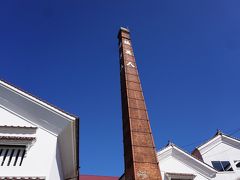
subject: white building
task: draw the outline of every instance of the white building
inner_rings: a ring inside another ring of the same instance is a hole
[[[224,134],[219,131],[215,136],[205,143],[198,147],[193,151],[192,155],[184,151],[175,145],[170,143],[164,148],[157,153],[160,168],[163,180],[210,180],[240,180],[240,140],[234,138]]]
[[[190,154],[178,147],[172,143],[168,143],[164,148],[157,152],[157,156],[162,177],[162,180],[240,180],[240,140],[229,136],[224,134],[218,131],[215,136],[203,144],[198,147]],[[125,180],[124,174],[118,180]]]
[[[218,131],[214,136],[214,137],[198,147],[190,154],[178,147],[172,143],[168,143],[164,148],[157,152],[157,156],[162,177],[162,180],[240,180],[240,140],[227,135],[222,133]],[[125,180],[124,174],[118,180]]]
[[[0,81],[0,179],[23,179],[60,180],[74,180],[78,179],[78,169],[79,165],[78,154],[78,118],[63,111],[47,103],[42,101],[35,97],[3,81]]]

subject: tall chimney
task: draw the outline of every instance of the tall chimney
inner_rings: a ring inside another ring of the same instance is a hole
[[[125,28],[120,28],[118,35],[119,43],[120,66],[121,88],[122,110],[123,137],[124,145],[125,178],[125,180],[162,180],[156,154],[154,142],[147,112],[145,102],[139,77],[136,63],[132,47],[129,30]]]

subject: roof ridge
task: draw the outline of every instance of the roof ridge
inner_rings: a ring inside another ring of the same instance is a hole
[[[20,92],[29,96],[41,102],[42,103],[51,107],[58,111],[60,111],[60,112],[72,117],[76,119],[78,119],[78,117],[68,112],[67,112],[64,110],[50,103],[45,100],[42,100],[44,99],[38,97],[38,96],[33,95],[25,90],[23,90],[23,89],[16,86],[11,83],[8,82],[2,79],[0,79],[0,83],[4,84],[2,85],[6,84],[12,88],[14,88],[17,90],[12,89],[12,90],[16,91],[16,90],[20,91]]]
[[[210,138],[202,143],[196,147],[195,148],[195,149],[199,149],[199,148],[213,139],[218,136],[223,136],[223,135],[236,140],[239,141],[240,141],[240,139],[227,134],[222,132],[221,130],[217,129],[217,131],[213,137],[211,138]]]
[[[171,145],[165,146],[161,151],[163,150],[166,149],[166,148],[171,146],[172,148],[176,147],[177,148],[185,153],[199,162],[204,164],[211,168],[211,169],[216,170],[208,164],[203,161],[202,161],[198,159],[190,153],[180,147],[175,144],[171,143]],[[158,152],[159,154],[160,152],[160,151]]]

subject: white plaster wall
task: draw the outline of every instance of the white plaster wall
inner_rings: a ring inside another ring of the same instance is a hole
[[[54,153],[54,151],[56,147],[56,137],[53,136],[47,133],[40,129],[37,129],[36,141],[26,154],[26,158],[23,161],[23,162],[22,166],[1,166],[0,169],[0,175],[3,176],[45,176],[49,174],[48,172],[52,163],[52,157]]]
[[[62,165],[61,172],[63,172],[65,178],[69,177],[76,176],[77,172],[77,167],[76,169],[77,162],[76,141],[75,123],[76,117],[71,116],[23,92],[1,81],[0,82],[0,125],[17,126],[36,126],[40,129],[45,130],[49,137],[45,137],[45,141],[49,141],[53,138],[55,142],[51,142],[50,144],[41,142],[40,137],[36,137],[38,138],[36,143],[40,143],[41,145],[36,144],[33,148],[37,145],[41,152],[38,155],[40,160],[42,159],[41,156],[47,156],[48,161],[45,162],[45,166],[50,166],[47,164],[54,155],[53,150],[56,151],[57,138],[61,155]],[[30,128],[25,128],[25,133],[22,134],[13,130],[14,128],[11,129],[16,132],[12,132],[8,135],[14,135],[29,136]],[[44,152],[43,148],[49,149],[48,155]],[[3,135],[3,127],[0,127],[0,132],[1,130]],[[38,135],[43,136],[38,131]],[[46,172],[41,169],[40,172]],[[40,163],[36,161],[35,164]],[[44,170],[46,168],[41,166]],[[1,168],[0,170],[0,176],[1,174]],[[40,167],[40,165],[35,166]],[[6,135],[6,131],[4,130]]]
[[[184,173],[197,175],[196,176],[194,180],[206,180],[207,178],[198,172],[188,165],[180,161],[174,157],[172,156],[169,157],[165,159],[160,161],[159,164],[163,180],[168,180],[168,179],[164,174],[168,172],[173,173]]]
[[[62,172],[61,165],[62,164],[57,163],[57,158],[61,158],[57,155],[58,150],[57,149],[57,137],[39,128],[38,128],[36,132],[36,141],[26,154],[26,158],[23,161],[23,162],[22,166],[0,166],[0,176],[45,176],[47,180],[60,180],[62,176],[57,173]],[[10,122],[8,122],[8,125],[30,125],[17,117],[11,116],[6,116],[6,112],[0,111],[0,117],[9,117],[7,118],[3,118],[5,119],[4,123],[9,118]],[[3,124],[2,120],[0,124]]]
[[[222,172],[218,173],[217,173],[216,177],[212,180],[240,180],[240,175],[239,177],[236,173],[232,172],[220,173]]]
[[[225,143],[220,143],[207,152],[203,154],[202,155],[204,162],[212,166],[211,160],[212,161],[230,161],[232,167],[234,171],[232,172],[221,172],[217,173],[217,175],[215,179],[224,180],[228,179],[231,180],[237,180],[238,177],[240,180],[240,169],[237,169],[235,165],[234,164],[234,160],[240,160],[240,152],[239,147],[234,147]]]
[[[12,126],[26,126],[28,127],[35,126],[29,122],[28,122],[21,117],[8,110],[3,108],[4,107],[0,107],[0,126],[5,126],[3,125]]]
[[[53,158],[52,165],[50,171],[49,179],[52,180],[57,180],[64,179],[63,176],[63,172],[62,168],[60,155],[59,148],[57,148],[55,152],[55,155],[51,158]]]

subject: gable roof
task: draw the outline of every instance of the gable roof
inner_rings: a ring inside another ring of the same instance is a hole
[[[79,142],[78,138],[79,130],[79,118],[68,113],[22,90],[6,82],[7,81],[0,80],[0,108],[4,109],[9,112],[32,124],[36,125],[39,128],[43,129],[48,132],[57,137],[58,141],[58,146],[60,150],[62,161],[63,172],[64,178],[74,177],[78,175],[79,160],[78,153]]]
[[[170,156],[172,156],[176,158],[181,160],[183,163],[187,164],[191,164],[191,168],[195,169],[195,170],[201,174],[205,175],[203,176],[213,177],[216,175],[217,171],[213,168],[207,164],[195,158],[195,157],[188,153],[183,150],[172,143],[168,143],[164,148],[157,152],[157,156],[159,161],[163,160],[169,157]],[[169,173],[171,173],[170,171]]]
[[[195,148],[195,150],[193,152],[196,150],[197,150],[202,154],[203,154],[210,149],[221,143],[226,143],[235,147],[239,147],[240,143],[240,140],[239,139],[223,133],[224,132],[222,132],[218,130],[216,134],[211,138],[202,144]]]
[[[28,92],[27,92],[24,90],[10,83],[5,81],[5,80],[0,79],[0,84],[5,86],[14,91],[20,94],[21,95],[26,97],[33,101],[35,101],[40,104],[58,113],[71,119],[77,119],[78,117],[65,111],[60,108],[55,106],[56,105],[50,104],[50,103],[46,101],[41,99],[41,98],[35,96]]]
[[[0,80],[0,107],[17,115],[21,116],[25,120],[40,127],[57,136],[58,136],[65,127],[70,123],[78,120],[79,118],[64,111],[30,94],[6,82],[7,81]]]

